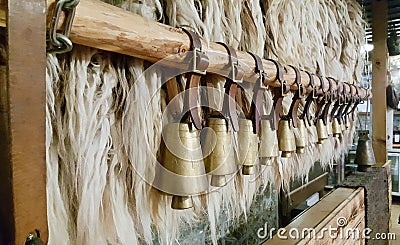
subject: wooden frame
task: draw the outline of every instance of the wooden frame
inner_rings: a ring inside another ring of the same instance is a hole
[[[290,220],[291,210],[292,210],[303,202],[314,193],[318,192],[321,198],[323,195],[324,189],[328,182],[328,172],[326,172],[305,184],[287,193],[282,192],[279,204],[280,221],[280,225],[286,225]]]
[[[1,198],[0,207],[1,232],[0,239],[1,244],[24,244],[26,239],[30,232],[38,230],[43,241],[47,240],[46,177],[45,124],[46,87],[45,83],[46,65],[46,0],[35,1],[23,0],[16,1],[8,0],[7,7],[7,51],[8,56],[7,67],[0,80],[1,98],[0,138],[2,142],[0,146],[0,194]]]
[[[46,6],[46,0],[31,1],[27,0],[8,0],[7,6],[0,5],[0,26],[7,26],[8,38],[8,69],[4,72],[8,75],[0,80],[1,98],[1,111],[0,134],[3,138],[0,147],[0,193],[2,200],[0,209],[1,231],[1,239],[4,244],[23,244],[28,233],[36,229],[40,231],[42,240],[47,241],[46,199],[45,130],[45,103],[46,35],[46,12],[51,13]],[[148,20],[110,5],[94,0],[84,0],[79,4],[70,39],[76,43],[118,53],[129,55],[152,62],[157,62],[173,54],[184,59],[184,54],[189,48],[189,38],[180,30]],[[205,48],[210,58],[210,67],[209,71],[218,73],[228,62],[224,47],[215,43],[211,43]],[[242,66],[246,68],[246,80],[254,82],[256,78],[254,74],[254,60],[250,55],[244,52],[238,52],[239,61]],[[271,79],[275,79],[277,72],[275,65],[271,61],[263,60],[264,67]],[[288,67],[288,73],[284,75],[286,82],[292,86],[295,82],[295,71]],[[309,77],[305,72],[301,72],[303,86],[309,86]],[[329,83],[325,78],[321,84],[318,78],[314,77],[317,86],[326,88]],[[358,89],[360,96],[365,97],[368,93],[363,89]],[[49,6],[54,7],[54,0],[51,0]],[[270,86],[280,86],[277,82]],[[168,65],[179,65],[174,63]]]

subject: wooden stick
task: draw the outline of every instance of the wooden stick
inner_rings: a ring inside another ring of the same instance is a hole
[[[182,67],[182,61],[186,56],[185,52],[189,49],[190,41],[187,35],[179,29],[149,20],[135,14],[97,0],[86,0],[79,3],[74,21],[70,38],[74,43],[104,50],[128,55],[155,63],[169,58],[167,62],[163,62],[164,65],[172,67]],[[210,60],[208,72],[213,73],[220,74],[223,69],[229,61],[224,47],[218,44],[212,43],[203,43]],[[237,51],[239,62],[245,71],[245,80],[253,83],[256,79],[254,72],[255,66],[253,58],[248,53]],[[276,77],[277,69],[272,61],[263,60],[264,69],[273,81]],[[295,80],[295,73],[292,68],[287,67],[288,73],[283,75],[285,80],[289,85],[293,85]],[[314,75],[314,80],[318,88],[329,86],[329,81],[324,77],[322,85],[319,78]],[[305,72],[301,72],[302,84],[310,90],[309,86],[309,77]],[[48,21],[55,6],[55,0],[47,0],[48,6]],[[359,93],[361,97],[365,97],[368,92],[364,89],[359,89]],[[277,87],[281,85],[276,82],[270,85]],[[291,89],[297,89],[295,85]],[[171,55],[175,56],[171,60]]]

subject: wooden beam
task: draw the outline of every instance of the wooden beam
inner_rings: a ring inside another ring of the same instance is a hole
[[[80,2],[77,8],[76,15],[74,20],[70,37],[74,43],[104,50],[123,54],[149,61],[153,63],[164,61],[162,64],[169,67],[181,67],[188,62],[182,62],[190,45],[189,37],[185,33],[179,29],[149,20],[140,16],[103,2],[96,0],[86,0]],[[208,44],[203,42],[204,48],[210,59],[210,63],[207,72],[225,75],[223,71],[227,72],[225,68],[229,61],[225,48],[218,44],[212,42]],[[245,80],[254,83],[257,77],[254,73],[255,66],[253,58],[247,52],[237,52],[240,64],[245,72]],[[267,60],[263,60],[264,68],[271,80],[275,80],[277,70],[273,62]],[[292,68],[288,67],[288,71],[284,76],[285,81],[290,85],[295,84],[295,72]],[[55,0],[47,0],[48,4],[48,20],[51,20],[51,15],[55,6]],[[306,88],[309,84],[309,77],[305,72],[301,72],[302,83]],[[358,91],[361,97],[367,96],[365,89],[359,89]],[[314,76],[314,80],[318,88],[322,86],[318,78]],[[328,88],[329,84],[328,80],[323,78],[323,87]],[[270,85],[277,87],[281,85],[276,82]],[[292,89],[298,88],[293,85]]]
[[[8,61],[6,73],[6,81],[2,78],[1,90],[2,112],[0,133],[2,142],[0,151],[1,155],[0,170],[1,175],[0,182],[1,195],[0,210],[0,220],[4,230],[1,236],[4,244],[24,244],[29,233],[38,229],[43,241],[47,241],[46,177],[45,122],[46,88],[45,84],[46,64],[46,0],[33,1],[27,0],[8,0],[7,23],[7,37]]]
[[[387,47],[387,18],[388,8],[387,1],[373,1],[372,6],[372,22],[373,40],[374,48],[372,52],[372,93],[374,97],[372,101],[372,139],[374,152],[377,163],[377,166],[383,166],[387,161],[387,149],[386,140],[387,136],[386,131],[386,97],[388,52]]]

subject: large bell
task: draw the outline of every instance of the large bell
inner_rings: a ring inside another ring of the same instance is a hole
[[[239,163],[243,165],[242,170],[242,174],[247,175],[255,174],[255,169],[258,147],[258,139],[257,135],[253,131],[253,125],[251,120],[247,119],[239,119],[239,130],[238,134],[239,150]]]
[[[259,146],[259,151],[258,149],[261,164],[265,164],[270,162],[272,161],[268,161],[267,162],[268,158],[277,157],[279,154],[279,152],[277,134],[276,130],[272,129],[270,120],[267,120],[263,119],[265,120],[260,120],[260,126],[259,135],[260,139]]]
[[[297,153],[301,153],[300,154],[305,152],[305,148],[308,146],[308,142],[307,131],[305,124],[303,120],[299,120],[297,124],[298,134],[295,135],[296,151]]]
[[[284,158],[287,158],[291,156],[292,153],[296,151],[296,146],[295,137],[293,131],[291,130],[290,123],[290,119],[283,118],[279,121],[278,128],[278,142],[279,150],[282,151],[282,155],[280,155]]]
[[[164,168],[158,173],[154,182],[156,187],[159,187],[162,191],[173,195],[172,203],[171,207],[174,209],[186,209],[193,206],[191,196],[199,194],[208,190],[208,183],[205,170],[200,142],[200,132],[193,127],[193,128],[187,123],[169,123],[164,128],[162,141],[163,141],[161,165],[162,164]]]
[[[234,153],[232,145],[232,131],[228,130],[228,128],[226,120],[222,118],[208,118],[207,123],[209,129],[206,133],[205,139],[205,143],[203,145],[203,154],[208,156],[204,159],[206,171],[207,173],[211,173],[211,185],[213,186],[220,187],[226,185],[226,176],[235,173],[237,169],[235,162]]]
[[[333,118],[332,122],[332,126],[333,136],[337,138],[339,138],[340,137],[342,133],[342,129],[337,118]]]
[[[366,171],[376,164],[376,162],[372,146],[372,144],[371,140],[369,136],[369,131],[367,130],[362,130],[364,131],[359,131],[358,137],[359,136],[356,153],[356,157],[355,158],[354,163],[358,165],[357,171]]]
[[[317,122],[317,130],[318,140],[318,144],[322,144],[324,141],[324,140],[328,139],[328,135],[327,128],[323,121],[323,119],[318,119]]]

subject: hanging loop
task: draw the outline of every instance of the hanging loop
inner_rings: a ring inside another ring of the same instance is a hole
[[[291,65],[288,66],[294,69],[296,75],[295,82],[298,87],[298,89],[296,93],[295,93],[287,116],[291,119],[293,120],[293,125],[296,129],[298,127],[298,123],[299,119],[298,114],[299,105],[304,103],[304,99],[306,92],[306,91],[301,82],[301,76],[299,70],[295,67]]]
[[[187,81],[185,89],[184,102],[184,106],[183,110],[185,114],[182,120],[190,120],[197,130],[202,128],[202,124],[201,109],[198,103],[199,96],[199,92],[201,80],[202,75],[206,74],[206,70],[209,65],[209,58],[202,49],[202,44],[199,35],[191,30],[183,29],[184,32],[188,35],[191,42],[190,47],[192,52],[189,52],[192,54],[191,58],[190,66],[193,68],[187,74]]]
[[[269,87],[264,85],[266,84],[267,78],[268,80],[267,75],[264,70],[262,61],[260,57],[254,53],[248,52],[254,59],[255,63],[255,73],[259,75],[259,77],[256,82],[253,89],[253,96],[251,104],[250,113],[251,118],[253,125],[253,132],[257,134],[259,130],[261,116],[260,113],[260,108],[261,108],[264,101],[264,91]]]
[[[236,101],[236,95],[241,93],[241,87],[237,84],[241,83],[244,76],[244,72],[239,63],[236,52],[234,49],[222,42],[218,42],[218,44],[223,45],[226,50],[229,57],[229,65],[230,71],[225,84],[225,92],[224,96],[222,113],[224,117],[227,122],[227,125],[232,127],[233,131],[238,131],[239,129],[238,116],[236,108],[237,104],[241,105],[241,101]]]
[[[287,69],[283,67],[282,66],[278,61],[271,59],[266,59],[274,63],[276,67],[277,71],[277,73],[276,77],[274,81],[278,81],[281,85],[281,95],[282,97],[286,95],[290,90],[290,85],[289,87],[284,79],[283,74],[284,72],[287,73]]]

